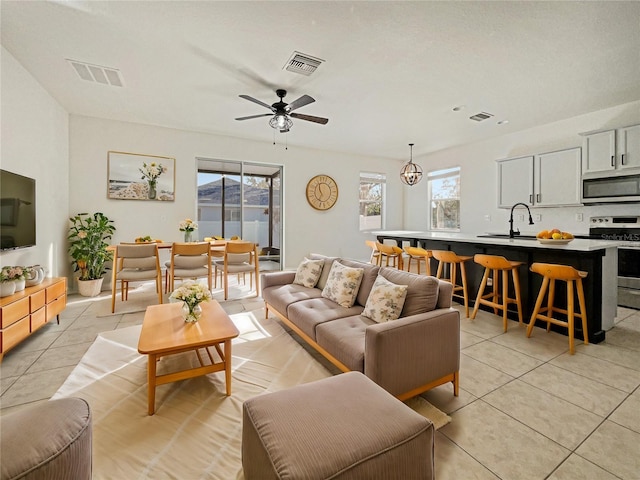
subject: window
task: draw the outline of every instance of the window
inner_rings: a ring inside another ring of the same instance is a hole
[[[383,228],[384,224],[383,211],[384,213],[384,203],[386,176],[382,174],[370,173],[360,173],[359,203],[359,227],[360,231]]]
[[[460,230],[460,167],[457,167],[448,169],[430,172],[427,174],[428,184],[428,198],[430,207],[429,212],[430,217],[429,220],[431,230]]]

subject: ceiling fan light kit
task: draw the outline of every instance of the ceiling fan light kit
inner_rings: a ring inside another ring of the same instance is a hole
[[[410,160],[402,168],[400,174],[401,181],[406,184],[410,186],[417,184],[422,178],[423,172],[421,167],[412,161],[412,148],[414,144],[410,142]]]

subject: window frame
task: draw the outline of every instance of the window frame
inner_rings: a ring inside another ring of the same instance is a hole
[[[461,166],[456,166],[430,171],[427,174],[427,198],[428,224],[429,230],[441,232],[461,232],[461,200],[460,195],[461,185]],[[432,203],[439,200],[457,200],[458,202],[457,214],[458,220],[458,227],[440,227],[434,226],[433,211]],[[445,199],[433,199],[433,180],[447,179],[445,178],[457,178],[457,197],[453,197]]]
[[[368,171],[361,171],[359,175],[358,192],[359,232],[366,232],[376,230],[381,230],[385,228],[386,218],[385,212],[386,196],[386,188],[387,176],[385,173],[381,173]],[[361,214],[363,204],[374,204],[379,203],[380,217],[380,226],[368,226],[364,220],[367,216]],[[363,183],[370,184],[380,184],[380,199],[378,202],[368,199],[362,197]]]

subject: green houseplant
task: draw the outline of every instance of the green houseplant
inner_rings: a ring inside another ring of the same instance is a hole
[[[102,213],[98,212],[93,214],[81,213],[69,218],[71,223],[68,237],[70,244],[69,253],[73,260],[74,271],[80,271],[79,282],[79,290],[81,294],[88,296],[94,296],[99,293],[106,270],[105,263],[112,259],[112,253],[107,250],[109,240],[116,229],[112,221]],[[82,283],[88,281],[93,281],[91,285]]]

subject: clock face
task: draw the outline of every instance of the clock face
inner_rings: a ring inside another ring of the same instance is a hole
[[[326,175],[317,175],[310,180],[307,185],[306,192],[307,200],[312,207],[318,210],[328,210],[336,203],[338,196],[338,188],[336,182],[330,177]]]

